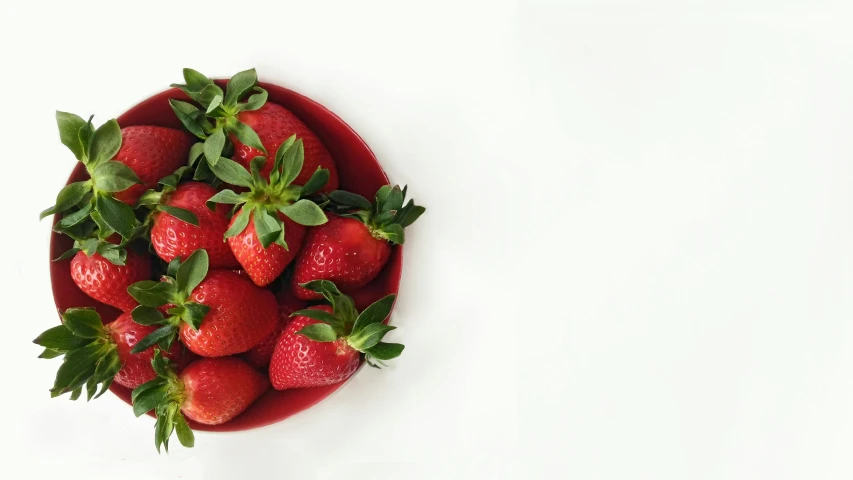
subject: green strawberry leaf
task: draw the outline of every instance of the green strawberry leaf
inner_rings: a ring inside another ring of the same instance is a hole
[[[329,196],[332,201],[341,205],[355,208],[361,210],[371,210],[372,206],[368,200],[361,196],[353,193],[341,190],[335,190],[330,193]]]
[[[225,189],[216,193],[214,196],[207,200],[206,205],[211,210],[215,210],[216,203],[227,204],[239,204],[247,202],[247,197],[243,195],[235,193],[235,192],[229,189]]]
[[[57,196],[55,205],[45,210],[40,213],[40,220],[50,215],[68,210],[78,204],[91,189],[93,185],[88,181],[70,183],[61,189]]]
[[[251,95],[245,103],[237,105],[237,111],[252,111],[260,109],[266,102],[268,98],[268,93],[265,89],[256,86],[252,90],[257,93]]]
[[[149,388],[137,396],[133,401],[133,413],[138,417],[148,412],[167,399],[169,394],[168,385],[164,385],[154,388]]]
[[[58,325],[43,332],[32,342],[48,349],[57,351],[62,353],[79,348],[93,341],[88,338],[77,337],[64,325]]]
[[[253,180],[251,174],[241,165],[227,158],[220,158],[216,164],[210,164],[211,169],[216,176],[223,181],[231,184],[246,187],[253,187]]]
[[[396,244],[402,245],[405,241],[403,227],[399,224],[391,224],[384,227],[380,230],[376,232],[379,236],[388,240]]]
[[[188,157],[188,166],[193,167],[200,157],[204,156],[204,142],[196,142],[191,148]]]
[[[158,205],[162,198],[163,193],[155,190],[147,190],[141,195],[137,201],[136,207],[143,206],[147,206]]]
[[[66,260],[72,258],[80,251],[82,251],[78,248],[71,248],[55,259],[52,261],[56,262]]]
[[[182,414],[177,414],[175,417],[175,429],[180,443],[185,447],[190,448],[194,447],[194,434]]]
[[[300,194],[302,196],[308,196],[314,194],[324,187],[330,178],[330,174],[329,170],[318,167],[318,168],[306,183],[302,187]]]
[[[292,145],[285,149],[286,142],[279,148],[276,155],[281,157],[282,173],[281,184],[287,186],[291,184],[301,172],[304,161],[304,147],[301,139],[297,139]]]
[[[70,308],[64,313],[62,317],[65,327],[72,332],[75,336],[92,339],[104,336],[104,330],[100,315],[95,310],[87,308]]]
[[[243,232],[248,225],[250,218],[251,214],[251,210],[246,208],[242,208],[238,214],[234,219],[233,222],[224,235],[224,238],[230,238],[235,236]]]
[[[72,151],[77,160],[84,161],[84,164],[88,160],[85,156],[87,152],[87,145],[81,142],[79,133],[86,125],[86,121],[74,114],[60,111],[56,111],[56,119],[59,130],[61,142]]]
[[[234,120],[233,123],[229,123],[228,128],[229,133],[232,133],[243,144],[266,153],[266,150],[256,132],[249,126],[239,121]]]
[[[183,74],[186,84],[185,86],[192,91],[199,92],[208,85],[213,84],[213,81],[196,70],[189,68],[183,68]]]
[[[63,228],[68,228],[79,224],[88,218],[94,209],[94,205],[90,202],[83,206],[81,209],[69,214],[64,215],[57,225]]]
[[[178,288],[184,296],[190,295],[195,288],[202,282],[207,275],[209,268],[209,257],[205,249],[197,249],[179,266],[176,277]]]
[[[282,229],[282,226],[277,219],[273,217],[264,209],[260,208],[255,210],[253,217],[256,234],[264,249],[268,248],[279,236]]]
[[[140,340],[131,350],[131,353],[136,354],[140,353],[156,345],[161,341],[171,336],[175,336],[177,332],[177,327],[173,325],[166,325],[159,328]]]
[[[122,143],[121,129],[116,120],[114,119],[108,121],[96,130],[89,141],[88,152],[89,164],[96,166],[102,162],[112,159],[118,152]]]
[[[379,188],[375,196],[375,203],[377,212],[385,210],[384,206],[390,194],[392,189],[391,185],[384,185]]]
[[[163,282],[148,280],[144,280],[130,285],[127,290],[132,297],[143,306],[154,307],[165,305],[171,302],[177,292],[175,286],[168,282]]]
[[[169,103],[172,109],[185,128],[191,133],[202,140],[207,137],[202,127],[196,119],[195,115],[200,109],[189,103],[173,99],[169,99]]]
[[[252,89],[257,83],[257,74],[254,68],[237,73],[230,78],[226,86],[225,105],[230,108],[235,107],[242,96]]]
[[[64,355],[65,352],[63,352],[46,348],[38,357],[38,358],[49,359],[55,358]]]
[[[296,333],[307,337],[312,340],[319,342],[333,342],[338,338],[337,334],[331,326],[325,323],[319,323],[315,324],[309,325],[296,332]]]
[[[135,322],[141,325],[149,325],[162,324],[165,319],[162,313],[156,308],[143,305],[139,305],[133,309],[131,313],[134,321]]]
[[[397,328],[395,327],[379,323],[373,323],[368,325],[358,332],[350,335],[347,340],[350,345],[355,349],[363,352],[379,343],[386,333]]]
[[[397,295],[391,294],[378,300],[363,310],[358,316],[351,330],[355,333],[359,332],[367,326],[371,324],[383,322],[389,316]]]
[[[204,141],[204,154],[210,166],[216,165],[219,161],[225,145],[226,138],[222,128],[218,128]]]
[[[196,215],[190,211],[182,208],[166,205],[160,205],[159,209],[168,214],[182,221],[195,226],[199,226],[199,221]]]
[[[407,227],[416,221],[425,211],[425,207],[414,205],[413,200],[410,200],[406,206],[400,211],[393,221],[400,224],[403,228]]]
[[[315,226],[325,224],[328,220],[322,209],[313,202],[306,199],[302,199],[293,204],[282,207],[278,210],[295,222],[302,225],[309,226]]]
[[[192,302],[188,302],[183,306],[184,310],[182,319],[188,323],[195,331],[201,326],[203,320],[211,308],[207,305]]]
[[[320,321],[329,324],[337,332],[343,334],[344,330],[344,321],[333,314],[325,311],[313,308],[307,308],[309,309],[300,310],[295,312],[290,315],[291,317],[302,316]]]
[[[101,216],[107,225],[126,239],[130,239],[134,228],[137,222],[133,211],[131,207],[109,196],[101,195],[95,195],[95,209]]]
[[[223,96],[216,94],[211,101],[208,107],[207,106],[206,114],[210,114],[215,111],[217,111],[217,108],[222,104]],[[219,108],[219,112],[223,111]]]
[[[105,161],[97,166],[91,173],[96,189],[108,192],[119,192],[125,190],[133,185],[142,183],[134,171],[126,165],[117,161]]]
[[[364,352],[369,358],[371,357],[380,360],[389,360],[398,357],[404,349],[404,345],[395,343],[389,343],[379,342],[379,343],[370,348],[366,349]]]

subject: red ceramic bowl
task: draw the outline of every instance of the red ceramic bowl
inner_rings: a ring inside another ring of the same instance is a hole
[[[269,101],[280,104],[293,112],[319,136],[336,161],[342,188],[372,199],[377,189],[389,181],[376,158],[364,141],[340,118],[318,103],[289,89],[265,83],[260,83],[269,93]],[[210,426],[191,423],[193,429],[209,431],[237,431],[255,428],[275,423],[312,406],[341,387],[341,383],[331,386],[280,391],[270,390],[242,414],[233,420],[222,425]],[[51,263],[51,282],[56,305],[61,311],[73,307],[95,307],[105,322],[113,321],[120,312],[90,298],[76,287],[70,275],[70,260]],[[133,107],[117,119],[120,126],[148,125],[183,128],[168,104],[169,98],[187,99],[183,93],[174,88],[153,96]],[[402,265],[402,247],[396,246],[386,266],[377,279],[362,290],[353,294],[359,309],[384,296],[398,291]],[[72,246],[72,239],[52,232],[50,247],[50,259],[56,258]],[[67,183],[85,180],[88,176],[82,164],[77,164]],[[110,390],[130,405],[130,390],[113,383]],[[226,81],[217,81],[223,88]]]

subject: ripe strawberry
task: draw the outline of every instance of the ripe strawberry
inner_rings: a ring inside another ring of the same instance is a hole
[[[335,163],[328,151],[316,135],[300,119],[281,105],[266,102],[268,93],[257,85],[257,75],[254,69],[235,74],[229,81],[225,93],[211,80],[195,70],[184,69],[185,85],[172,85],[182,89],[191,99],[201,105],[202,109],[188,103],[175,100],[170,101],[172,108],[187,129],[204,141],[204,155],[212,169],[226,147],[227,139],[233,144],[233,159],[248,169],[252,160],[257,156],[265,156],[278,150],[289,137],[296,136],[305,142],[305,162],[297,173],[296,183],[303,186],[318,169],[329,170],[328,184],[317,189],[325,194],[338,188],[338,177]],[[260,170],[261,175],[269,181],[274,159],[269,157]],[[243,103],[238,102],[251,91],[256,92]]]
[[[386,296],[368,307],[359,314],[355,308],[351,298],[341,293],[332,282],[323,280],[308,283],[302,286],[322,295],[330,302],[331,306],[317,306],[292,313],[294,318],[279,338],[270,363],[269,374],[273,387],[278,390],[334,384],[344,380],[353,374],[359,365],[360,353],[364,353],[370,365],[399,356],[404,348],[402,344],[386,343],[380,341],[387,332],[396,328],[381,323],[389,316],[396,295]]]
[[[285,293],[279,297],[280,318],[275,329],[267,338],[244,354],[242,358],[249,364],[258,369],[262,369],[268,366],[278,339],[291,320],[290,314],[305,307],[305,303]]]
[[[304,197],[315,193],[328,177],[328,171],[319,169],[303,187],[292,183],[301,169],[303,157],[303,146],[301,141],[292,137],[277,150],[274,166],[269,183],[259,175],[259,169],[264,160],[261,156],[253,161],[251,174],[234,161],[222,157],[212,168],[214,174],[225,182],[249,188],[248,192],[238,194],[230,190],[224,190],[209,199],[209,203],[219,203],[234,204],[238,212],[232,219],[231,224],[225,236],[238,262],[258,286],[266,286],[280,275],[296,255],[302,244],[305,226],[319,225],[328,221],[319,206]]]
[[[186,447],[194,447],[194,436],[184,416],[202,424],[213,425],[224,423],[238,416],[265,392],[269,386],[268,379],[241,360],[234,357],[200,359],[190,364],[179,374],[175,373],[173,366],[157,351],[152,362],[153,369],[157,372],[158,378],[140,386],[131,393],[134,411],[137,417],[153,409],[157,415],[155,426],[155,445],[159,453],[162,444],[168,453],[168,443],[172,432],[176,431],[180,443]]]
[[[130,205],[134,205],[138,199],[147,188],[154,188],[160,179],[171,174],[180,167],[186,164],[190,149],[193,143],[193,137],[184,131],[175,129],[155,126],[132,126],[121,129],[122,139],[121,147],[114,159],[130,167],[142,183],[134,185],[115,194],[116,199]]]
[[[134,349],[144,349],[156,344],[169,345],[180,331],[180,339],[189,350],[201,356],[214,357],[230,355],[245,352],[265,339],[274,329],[279,317],[278,306],[273,294],[267,290],[259,288],[232,271],[218,270],[208,273],[208,256],[204,250],[198,250],[179,266],[176,261],[170,264],[170,271],[161,282],[145,281],[134,284],[127,290],[141,305],[132,311],[135,322],[145,325],[163,325],[140,341]],[[165,318],[161,309],[170,316]]]
[[[210,267],[216,269],[236,268],[240,266],[230,248],[223,240],[223,236],[229,225],[228,212],[226,206],[216,205],[214,211],[206,207],[205,202],[217,193],[216,189],[209,185],[198,182],[184,182],[171,191],[167,186],[161,196],[157,210],[153,214],[153,224],[150,234],[151,242],[154,250],[162,260],[169,262],[178,257],[184,260],[197,249],[206,249],[210,258]],[[175,207],[193,215],[189,218],[182,212],[174,212]]]
[[[96,130],[90,122],[70,113],[56,112],[61,140],[86,167],[91,179],[66,185],[57,195],[56,204],[41,213],[40,218],[57,213],[65,214],[54,229],[63,233],[89,219],[107,226],[128,241],[137,233],[138,222],[131,207],[147,187],[153,187],[161,177],[168,175],[186,162],[191,144],[191,136],[180,130],[149,126],[132,126],[121,130],[116,120],[110,120]]]
[[[305,160],[301,171],[295,180],[296,184],[303,184],[308,181],[315,171],[321,168],[329,170],[329,182],[320,189],[320,193],[327,193],[337,189],[339,184],[337,170],[331,155],[316,135],[300,120],[291,112],[278,104],[266,103],[259,110],[239,112],[237,119],[254,130],[261,140],[266,152],[275,152],[283,142],[293,135],[303,140],[305,152]],[[234,146],[234,154],[233,159],[248,169],[253,158],[264,154],[264,152],[244,144],[232,135],[231,140]],[[261,170],[261,175],[268,179],[274,163],[269,159]]]
[[[402,244],[404,240],[403,228],[411,224],[425,211],[424,207],[416,206],[411,199],[404,207],[405,189],[385,185],[377,192],[375,205],[358,195],[342,191],[335,191],[329,194],[334,206],[342,215],[328,215],[328,222],[309,231],[301,251],[296,260],[291,286],[294,296],[304,300],[319,299],[321,294],[299,287],[302,283],[322,279],[334,281],[343,292],[352,292],[366,285],[376,277],[385,265],[391,253],[391,244]]]
[[[151,275],[151,260],[149,255],[137,253],[131,249],[127,249],[124,258],[112,248],[118,246],[102,242],[95,252],[81,250],[77,251],[72,260],[70,266],[71,276],[76,285],[86,294],[102,303],[116,307],[123,311],[130,311],[138,304],[127,291],[128,286],[139,281],[149,279]]]
[[[94,309],[82,308],[71,308],[62,314],[63,323],[42,333],[34,342],[46,348],[39,358],[53,358],[64,355],[64,361],[58,372],[51,396],[57,396],[72,391],[71,399],[76,401],[85,385],[88,400],[94,398],[97,387],[101,383],[101,395],[113,381],[129,388],[134,388],[154,378],[155,374],[150,364],[154,352],[150,349],[137,353],[131,353],[132,347],[144,336],[151,332],[154,328],[134,324],[129,313],[122,314],[114,321],[106,325],[102,324],[101,317]],[[183,347],[175,343],[167,355],[177,358],[182,358]]]

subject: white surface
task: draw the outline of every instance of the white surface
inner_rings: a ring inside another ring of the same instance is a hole
[[[5,181],[6,221],[19,233],[5,233],[4,308],[2,466],[5,478],[229,479],[264,473],[275,478],[853,479],[853,384],[851,159],[853,155],[853,40],[850,2],[750,1],[566,1],[461,2],[270,2],[265,6],[244,2],[105,2],[100,8],[7,1],[0,9]],[[183,66],[222,76],[255,65],[263,79],[294,88],[328,106],[351,124],[377,153],[393,181],[405,184],[429,213],[411,229],[394,337],[408,344],[405,354],[387,371],[364,370],[333,397],[291,420],[262,430],[230,435],[198,435],[196,448],[156,457],[150,419],[135,420],[127,406],[109,395],[93,404],[48,399],[56,363],[40,360],[30,340],[55,321],[46,262],[49,223],[36,220],[74,164],[56,135],[52,112],[58,108],[106,120],[179,78]],[[23,179],[27,168],[42,179]]]

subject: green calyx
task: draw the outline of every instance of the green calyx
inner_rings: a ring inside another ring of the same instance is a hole
[[[150,189],[143,193],[137,201],[137,207],[146,207],[148,212],[143,223],[146,231],[150,228],[155,212],[164,212],[180,220],[195,226],[199,226],[199,221],[196,215],[190,211],[185,209],[164,204],[171,193],[175,191],[183,176],[193,169],[189,166],[184,166],[179,168],[173,173],[158,181],[158,190]]]
[[[333,308],[333,314],[322,310],[306,309],[294,312],[290,316],[304,316],[322,322],[306,326],[297,333],[319,342],[333,342],[343,338],[354,349],[365,354],[365,359],[369,365],[376,367],[384,361],[398,357],[404,349],[404,345],[395,343],[386,343],[381,341],[385,334],[396,328],[383,323],[390,313],[396,297],[393,293],[378,300],[359,313],[356,309],[352,298],[340,292],[333,282],[326,280],[316,280],[300,285],[303,287],[323,295]]]
[[[40,219],[59,212],[64,214],[63,220],[70,217],[63,228],[73,221],[79,223],[89,219],[92,212],[98,212],[102,221],[126,240],[130,239],[139,223],[131,207],[115,199],[113,195],[141,182],[137,175],[127,165],[111,159],[118,153],[122,143],[121,129],[115,119],[110,120],[96,130],[92,124],[92,116],[86,121],[74,114],[57,111],[56,116],[61,140],[86,167],[91,179],[66,185],[59,193],[53,206],[41,212]]]
[[[265,90],[257,85],[257,74],[254,68],[237,73],[229,80],[224,91],[209,78],[193,69],[186,68],[182,71],[186,84],[171,84],[187,94],[196,104],[171,99],[170,104],[174,112],[188,131],[203,141],[192,147],[189,162],[192,166],[202,155],[206,160],[206,164],[198,165],[194,179],[209,179],[211,171],[208,167],[217,163],[224,153],[234,149],[229,140],[229,135],[236,137],[241,143],[266,153],[258,135],[252,128],[238,120],[237,116],[240,112],[258,110],[266,102],[268,94]],[[240,101],[248,95],[246,101]]]
[[[209,267],[209,258],[206,250],[198,249],[182,263],[178,257],[169,263],[167,274],[159,281],[146,280],[135,283],[128,287],[127,292],[140,304],[131,312],[134,322],[143,325],[162,325],[160,327],[139,341],[132,349],[131,353],[138,353],[156,345],[168,351],[176,339],[181,321],[188,324],[194,329],[198,329],[210,308],[206,305],[189,301],[191,293],[206,277]],[[170,304],[165,316],[159,308]]]
[[[53,261],[61,261],[71,258],[81,251],[89,257],[97,253],[113,264],[121,266],[125,265],[129,240],[124,240],[117,244],[109,240],[115,233],[103,220],[98,211],[91,211],[89,220],[68,226],[63,225],[64,221],[71,220],[71,216],[66,216],[54,227],[54,231],[70,236],[74,241],[74,246]],[[138,234],[134,232],[132,239],[137,238]]]
[[[155,425],[155,446],[159,454],[162,445],[168,454],[169,440],[173,432],[177,432],[178,439],[183,446],[190,448],[194,446],[194,435],[180,410],[184,400],[184,385],[177,375],[169,360],[163,356],[158,348],[152,360],[152,367],[158,376],[153,380],[141,385],[133,390],[131,397],[134,413],[138,417],[152,410],[156,413],[157,419]]]
[[[341,190],[332,191],[328,196],[330,203],[327,209],[346,217],[355,218],[363,222],[375,238],[381,238],[396,244],[403,244],[405,240],[404,233],[404,228],[415,222],[425,211],[424,207],[415,205],[412,199],[404,205],[407,187],[384,185],[377,191],[373,205],[363,197],[353,193]]]
[[[297,140],[295,134],[282,144],[276,153],[274,164],[268,181],[259,173],[266,161],[265,157],[256,157],[250,162],[251,173],[238,163],[226,158],[220,158],[211,168],[214,174],[225,182],[248,188],[248,192],[238,194],[228,189],[219,192],[207,201],[208,208],[214,209],[216,203],[234,205],[234,212],[239,211],[232,225],[225,234],[225,238],[236,236],[248,226],[250,219],[254,221],[254,228],[263,247],[267,248],[274,243],[288,248],[285,238],[285,225],[278,213],[285,215],[296,223],[307,226],[314,226],[326,223],[327,219],[320,206],[305,197],[315,194],[325,185],[329,177],[329,170],[319,168],[303,186],[292,184],[302,169],[304,161],[304,147],[301,139]]]
[[[115,344],[97,312],[89,308],[70,308],[62,314],[63,324],[46,330],[32,342],[45,348],[39,358],[55,358],[63,355],[63,363],[58,369],[54,385],[50,390],[52,398],[70,392],[72,401],[78,399],[85,387],[87,394],[87,401],[100,396],[109,388],[115,376],[122,367]],[[98,393],[98,384],[102,387]]]

